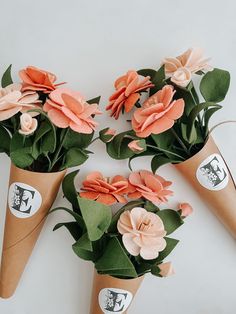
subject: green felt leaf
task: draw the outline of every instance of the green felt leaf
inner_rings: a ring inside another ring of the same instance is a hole
[[[1,80],[1,84],[2,88],[4,88],[13,83],[13,81],[11,75],[11,71],[12,65],[9,65],[9,66],[4,73]]]
[[[109,127],[102,129],[99,133],[99,137],[102,142],[106,143],[110,141],[112,141],[110,140],[114,137],[113,136],[112,134],[106,134],[106,133],[109,129]]]
[[[160,267],[159,269],[158,265],[153,265],[151,269],[151,274],[155,276],[160,277]]]
[[[106,249],[101,258],[96,262],[95,267],[99,272],[101,272],[115,276],[129,277],[132,278],[137,277],[137,273],[134,266],[127,255],[125,251],[122,247],[119,241],[116,237],[112,237],[114,238],[111,238],[107,245]]]
[[[79,214],[65,207],[58,207],[53,209],[49,212],[50,214],[55,212],[59,210],[62,210],[70,214],[76,221],[83,230],[85,229],[85,227],[83,219]]]
[[[111,208],[110,207],[98,202],[83,198],[78,197],[78,200],[81,212],[86,226],[89,238],[91,241],[95,241],[101,238],[103,234],[107,231],[111,222],[112,216]]]
[[[63,143],[63,147],[67,149],[74,148],[78,148],[83,149],[88,147],[92,140],[94,135],[94,131],[90,134],[82,134],[69,129],[67,133]]]
[[[205,111],[203,115],[204,126],[206,130],[207,135],[206,133],[206,135],[207,137],[209,124],[210,119],[215,112],[222,108],[223,107],[219,105],[218,107],[211,108]]]
[[[165,69],[163,64],[156,73],[152,79],[152,83],[155,85],[154,87],[150,89],[150,96],[154,94],[159,90],[163,88],[166,83],[165,82]]]
[[[174,141],[173,132],[172,134],[171,130],[168,130],[160,134],[152,134],[151,137],[153,139],[157,146],[158,147],[165,149],[167,149],[171,147]]]
[[[62,227],[65,227],[70,233],[74,239],[75,240],[77,241],[82,235],[82,230],[79,224],[75,221],[71,222],[59,223],[53,228],[53,231],[55,231]]]
[[[10,145],[11,139],[10,135],[6,129],[0,124],[0,153],[4,152],[5,153],[9,155],[10,149]]]
[[[73,244],[72,248],[76,255],[85,260],[92,260],[94,259],[94,255],[93,251],[92,242],[89,240],[87,232],[81,236],[81,237],[77,242]]]
[[[158,258],[154,261],[156,262],[160,262],[164,260],[174,249],[179,242],[180,241],[173,238],[165,237],[166,242],[167,244],[165,249],[161,252],[160,251]]]
[[[111,142],[107,143],[107,146],[106,144],[108,154],[113,158],[118,160],[123,159],[129,158],[135,154],[135,153],[128,148],[128,144],[132,141],[132,139],[125,137],[128,136],[133,135],[133,131],[126,131],[128,132],[123,132],[115,136]]]
[[[99,104],[100,102],[101,96],[99,96],[92,99],[88,100],[87,99],[87,103],[92,104]]]
[[[69,149],[65,155],[65,161],[62,167],[62,169],[64,169],[77,166],[83,164],[88,158],[88,156],[82,149],[78,148],[74,148],[76,147]]]
[[[135,159],[139,157],[150,156],[157,154],[155,153],[157,152],[151,149],[147,149],[147,150],[137,155],[137,154],[134,155],[129,158],[129,160],[128,164],[131,171],[132,171],[132,169],[131,162]]]
[[[167,157],[162,154],[157,154],[159,155],[155,155],[152,159],[151,164],[151,168],[153,173],[157,173],[155,172],[162,166],[166,164],[175,162],[175,161]]]
[[[13,163],[18,167],[23,169],[28,167],[33,163],[34,159],[32,155],[32,143],[30,138],[28,137],[23,136],[19,133],[15,133],[12,137],[10,145],[10,157]]]
[[[165,210],[160,210],[157,214],[162,220],[164,224],[165,229],[167,233],[167,235],[172,233],[173,232],[183,224],[184,222],[177,211],[170,209],[163,209]]]
[[[153,80],[156,74],[156,70],[150,69],[146,68],[148,69],[141,69],[137,71],[138,74],[145,77],[148,76],[150,76],[151,80]]]
[[[227,71],[216,68],[212,71],[210,71],[205,74],[202,79],[200,85],[200,90],[202,95],[207,102],[221,102],[225,97],[228,91],[230,83],[230,73]]]
[[[66,175],[62,183],[62,187],[63,193],[66,198],[75,208],[78,207],[78,198],[77,200],[78,194],[76,190],[74,182],[75,178],[79,171],[80,170],[76,170]]]
[[[144,207],[147,211],[151,212],[156,213],[159,211],[159,208],[150,201],[146,200],[145,203]]]

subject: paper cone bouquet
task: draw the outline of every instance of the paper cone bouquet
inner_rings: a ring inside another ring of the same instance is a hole
[[[230,75],[227,71],[211,67],[200,49],[189,49],[178,57],[165,58],[157,71],[152,69],[142,69],[138,71],[129,71],[124,75],[118,78],[115,83],[115,93],[110,97],[107,109],[116,120],[122,112],[132,112],[131,123],[132,129],[114,136],[110,141],[104,135],[108,129],[104,129],[100,133],[101,140],[106,143],[107,152],[113,159],[129,159],[129,165],[134,158],[145,156],[152,156],[151,167],[154,174],[160,166],[171,163],[188,179],[204,201],[207,202],[217,216],[229,230],[236,239],[236,189],[230,171],[227,166],[209,131],[209,122],[212,115],[222,107],[219,103],[223,101],[227,93],[230,82]],[[193,81],[196,76],[200,77],[199,93],[195,87]]]
[[[86,149],[92,141],[95,128],[97,124],[93,119],[95,115],[100,113],[98,107],[99,97],[87,102],[79,92],[71,90],[66,87],[60,87],[61,84],[56,83],[56,76],[46,71],[30,66],[18,72],[22,83],[13,83],[11,76],[11,65],[2,76],[2,88],[0,92],[0,152],[6,153],[10,158],[12,163],[10,175],[9,188],[0,276],[0,297],[9,298],[14,292],[37,240],[46,217],[55,199],[67,168],[83,164],[87,159],[90,152]]]
[[[77,192],[73,182],[77,172],[73,172],[67,175],[63,182],[63,191],[65,196],[71,204],[73,209],[57,207],[52,211],[65,210],[73,216],[73,221],[57,224],[54,229],[55,230],[63,226],[67,228],[75,240],[73,251],[82,259],[93,262],[95,270],[93,284],[90,314],[117,313],[126,313],[146,273],[150,273],[159,277],[164,277],[174,274],[171,262],[165,262],[166,258],[176,246],[179,241],[169,236],[184,223],[184,218],[192,212],[191,206],[187,203],[181,203],[176,210],[167,208],[165,204],[173,193],[170,188],[172,183],[157,175],[145,170],[130,173],[128,178],[118,175],[111,178],[105,177],[99,172],[91,172],[83,182],[80,192]],[[116,213],[112,215],[112,205],[117,203],[124,204]]]

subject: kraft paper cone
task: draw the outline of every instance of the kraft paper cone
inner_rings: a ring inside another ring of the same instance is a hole
[[[65,175],[66,171],[51,173],[40,173],[32,172],[20,169],[13,165],[11,167],[9,185],[8,205],[7,208],[5,226],[3,248],[0,275],[0,297],[7,298],[13,295],[22,274],[33,249],[42,228],[47,214],[53,203],[57,195],[61,182]]]
[[[218,218],[227,228],[236,239],[236,189],[235,184],[228,168],[219,150],[212,137],[209,138],[202,150],[189,159],[175,166],[188,180],[199,194],[201,198],[209,204],[212,210]]]
[[[90,314],[101,314],[114,313],[127,314],[127,310],[131,304],[133,299],[143,280],[144,276],[133,279],[121,279],[117,278],[107,275],[100,275],[95,270],[94,274],[93,287],[91,302]]]

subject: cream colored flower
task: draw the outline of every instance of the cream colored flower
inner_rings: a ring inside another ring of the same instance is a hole
[[[38,123],[37,119],[33,118],[32,117],[31,115],[27,113],[23,113],[20,117],[20,126],[19,133],[23,135],[29,135],[31,134],[37,129]]]

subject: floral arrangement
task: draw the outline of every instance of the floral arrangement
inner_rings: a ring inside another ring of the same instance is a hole
[[[170,189],[172,183],[159,176],[145,170],[130,173],[128,178],[118,175],[111,178],[104,177],[100,172],[92,172],[85,179],[79,192],[75,188],[74,179],[78,171],[66,175],[62,185],[65,196],[72,206],[72,210],[65,207],[58,207],[51,211],[64,210],[73,216],[74,221],[56,224],[54,231],[63,226],[67,228],[76,242],[72,245],[74,252],[82,259],[92,261],[98,273],[121,278],[136,278],[150,272],[154,275],[164,277],[174,273],[172,263],[164,261],[179,241],[168,236],[183,224],[184,220],[192,211],[192,207],[187,203],[180,203],[177,210],[167,208],[161,209],[173,193]],[[111,206],[115,204],[124,204],[121,208],[113,214]]]
[[[209,121],[213,114],[222,107],[219,103],[225,99],[230,83],[230,72],[216,68],[212,68],[209,64],[209,59],[204,57],[201,49],[191,48],[178,57],[170,57],[164,59],[161,66],[157,71],[153,69],[143,69],[136,71],[130,71],[116,80],[115,85],[116,90],[110,98],[106,109],[111,112],[111,116],[118,120],[121,113],[132,111],[131,123],[132,129],[117,135],[112,138],[105,136],[109,129],[105,129],[100,132],[100,139],[106,143],[108,155],[116,159],[134,158],[148,155],[153,156],[151,165],[154,173],[162,165],[168,163],[176,164],[186,160],[193,156],[203,148],[209,136]],[[201,78],[199,84],[192,82],[197,76]]]
[[[0,151],[7,154],[15,165],[20,168],[37,172],[53,172],[82,164],[88,157],[89,152],[87,149],[93,138],[94,131],[97,125],[94,120],[94,116],[101,113],[98,109],[99,97],[86,101],[80,92],[72,90],[66,87],[61,87],[66,83],[56,83],[57,79],[55,75],[47,71],[39,69],[33,66],[29,66],[19,71],[20,83],[13,83],[11,75],[11,67],[10,65],[3,75],[2,80],[2,88],[0,91]]]

